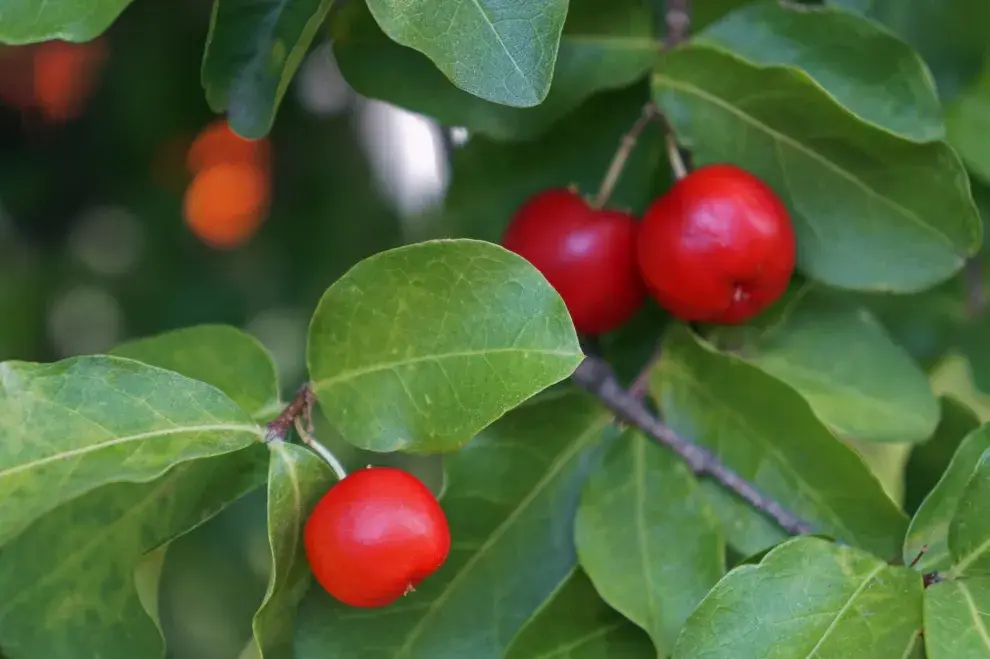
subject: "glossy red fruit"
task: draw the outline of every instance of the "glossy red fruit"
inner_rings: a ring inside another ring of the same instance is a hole
[[[305,526],[304,541],[309,564],[318,583],[338,600],[353,607],[381,607],[392,603],[438,569],[446,560],[450,546],[450,534],[446,518],[437,500],[426,486],[414,476],[402,470],[382,467],[355,471],[331,488],[316,505]]]
[[[795,234],[785,205],[770,187],[749,172],[727,163],[700,167],[679,181],[647,210],[640,228],[637,250],[639,267],[650,294],[669,312],[683,320],[725,324],[741,323],[763,311],[784,293],[795,268],[796,248]]]
[[[631,215],[619,211],[594,209],[577,193],[564,189],[550,189],[534,195],[519,208],[503,235],[502,246],[526,259],[539,270],[560,295],[566,305],[578,332],[594,335],[611,331],[623,324],[639,309],[645,298],[645,290],[636,266],[635,249],[638,224]]]

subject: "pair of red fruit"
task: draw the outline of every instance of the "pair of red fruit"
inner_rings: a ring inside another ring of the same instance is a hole
[[[729,324],[740,323],[764,310],[785,291],[795,265],[795,235],[784,204],[766,184],[747,172],[731,165],[710,165],[686,175],[648,209],[641,222],[624,212],[593,208],[575,192],[559,189],[544,191],[527,200],[510,223],[502,244],[531,262],[561,295],[578,331],[592,336],[614,330],[638,311],[648,290],[663,307],[682,320]],[[352,473],[337,484],[320,500],[305,525],[304,542],[310,566],[318,582],[335,598],[354,607],[388,606],[438,569],[447,559],[451,540],[447,520],[437,500],[424,484],[407,472],[390,468],[369,468]]]
[[[739,324],[762,312],[785,292],[795,266],[796,237],[786,208],[774,191],[757,177],[731,164],[716,164],[698,168],[677,181],[667,193],[652,203],[639,223],[630,213],[592,207],[577,192],[558,188],[537,193],[521,206],[504,233],[502,245],[531,262],[560,294],[578,332],[589,335],[608,333],[627,322],[642,305],[647,293],[674,316],[682,320],[718,324]]]

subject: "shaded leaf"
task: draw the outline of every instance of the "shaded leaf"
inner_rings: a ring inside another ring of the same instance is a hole
[[[685,659],[703,656],[707,659],[754,657],[906,657],[920,640],[923,589],[921,575],[907,568],[891,566],[856,548],[839,546],[816,538],[804,537],[791,540],[772,550],[758,565],[741,565],[723,578],[690,617],[675,647],[673,659]]]
[[[946,118],[950,143],[955,147],[971,172],[985,183],[990,183],[990,67],[988,67],[979,78],[960,93],[946,109]]]
[[[525,399],[570,375],[583,358],[573,326],[562,300],[542,275],[525,260],[496,245],[472,240],[444,240],[415,244],[381,253],[360,262],[325,292],[310,325],[308,356],[310,378],[324,413],[346,439],[362,448],[383,452],[399,450],[436,451],[453,449]]]
[[[925,572],[946,569],[951,565],[948,540],[949,528],[964,490],[982,455],[990,446],[990,426],[983,426],[967,435],[961,443],[937,485],[925,499],[912,519],[904,542],[903,557],[905,564],[911,563],[926,546],[926,551],[917,564],[917,569]]]
[[[719,329],[714,340],[727,343],[732,350],[767,373],[795,388],[808,402],[821,421],[840,436],[879,442],[919,442],[932,436],[939,419],[939,407],[925,374],[905,350],[896,344],[868,311],[821,292],[806,288],[795,296],[774,321],[756,327]]]
[[[41,657],[48,659],[77,659],[84,654],[105,659],[161,658],[165,650],[160,631],[142,606],[133,573],[145,554],[204,522],[264,480],[264,446],[257,444],[231,454],[183,463],[161,478],[147,483],[120,483],[103,486],[43,516],[0,551],[0,592],[7,594],[0,603],[0,643],[13,659]],[[44,621],[44,634],[38,631],[39,621]]]
[[[860,458],[819,423],[807,403],[791,388],[736,357],[721,354],[696,339],[684,326],[675,326],[664,339],[661,359],[653,373],[651,385],[667,423],[682,436],[709,448],[726,464],[776,501],[784,502],[791,511],[812,524],[814,530],[887,557],[897,556],[907,521]],[[762,515],[725,493],[717,496],[716,505],[731,544],[742,554],[755,553],[783,536]],[[710,485],[711,491],[720,491],[716,485]],[[767,537],[771,529],[776,537]]]
[[[301,607],[296,634],[296,659],[315,659],[347,655],[360,647],[362,659],[406,659],[417,657],[432,659],[498,659],[504,655],[513,637],[571,575],[576,565],[573,520],[582,486],[610,417],[585,395],[572,393],[543,402],[526,404],[486,429],[460,450],[445,456],[446,483],[441,501],[454,539],[447,562],[407,597],[387,608],[361,611],[344,606],[316,587],[310,590]]]
[[[965,172],[957,155],[944,142],[914,144],[861,122],[847,112],[799,70],[787,67],[760,67],[711,46],[685,46],[667,54],[654,77],[655,94],[680,139],[692,151],[696,166],[718,161],[734,163],[764,179],[782,197],[791,212],[797,234],[799,268],[809,276],[833,286],[859,290],[910,292],[922,290],[951,277],[981,244],[981,227]]]
[[[52,364],[10,362],[0,363],[0,491],[4,491],[4,504],[0,511],[0,546],[22,530],[30,521],[77,496],[110,482],[149,482],[181,462],[233,452],[263,438],[263,431],[232,401],[212,386],[164,370],[119,357],[92,356],[72,358]]]
[[[629,431],[610,447],[603,464],[592,473],[584,489],[576,521],[576,543],[580,563],[605,601],[649,633],[660,656],[668,655],[685,620],[725,571],[725,550],[718,519],[692,473],[677,456],[636,432]]]
[[[990,576],[990,517],[986,514],[990,502],[990,449],[985,449],[959,498],[958,503],[949,526],[948,537],[949,550],[953,561],[951,574],[954,579],[963,576]]]
[[[953,581],[944,581],[933,585],[925,590],[924,611],[925,645],[928,659],[977,659],[990,657],[990,579],[982,577]]]
[[[655,39],[651,14],[643,3],[633,0],[621,0],[604,5],[596,0],[571,0],[562,36],[549,94],[543,102],[532,108],[511,107],[479,98],[455,86],[422,53],[396,44],[382,32],[363,3],[352,3],[341,9],[332,22],[335,55],[342,74],[359,93],[429,115],[444,124],[458,126],[502,140],[531,139],[543,132],[556,120],[577,107],[584,99],[598,91],[623,87],[642,77],[656,61],[660,43]]]
[[[367,0],[368,7],[383,31],[393,40],[423,53],[458,87],[486,100],[511,106],[530,107],[543,102],[550,86],[561,33],[568,7],[568,0],[517,0],[511,3],[483,0],[463,4],[457,0],[433,0],[429,6],[402,4],[389,0]]]
[[[58,39],[73,42],[90,41],[106,31],[132,0],[44,0],[5,0],[0,17],[0,43],[18,45]]]
[[[648,636],[602,601],[588,577],[578,569],[572,575],[546,605],[528,622],[509,647],[504,659],[563,659],[567,657],[577,659],[656,659],[657,653]]]
[[[201,75],[208,102],[215,112],[227,112],[230,127],[241,136],[254,139],[264,137],[271,128],[279,105],[294,75],[331,7],[332,0],[215,0],[204,56]]]
[[[922,55],[932,70],[937,82],[940,95],[943,100],[950,99],[978,73],[990,33],[990,5],[982,0],[831,0],[831,3],[866,15],[886,25]]]
[[[274,361],[270,353],[257,339],[231,326],[219,325],[202,325],[172,331],[123,343],[112,349],[110,354],[131,359],[179,373],[187,377],[207,383],[223,392],[253,417],[259,419],[277,414],[280,410],[279,388]]]
[[[939,425],[933,437],[929,440],[913,447],[905,467],[905,509],[910,513],[917,511],[925,498],[935,487],[939,480],[945,472],[963,439],[980,425],[979,419],[971,409],[951,396],[944,396],[939,399],[941,408]]]
[[[305,522],[316,503],[337,480],[326,463],[308,448],[283,442],[271,444],[271,457],[268,479],[268,530],[273,567],[264,601],[254,618],[253,628],[260,656],[268,658],[291,658],[294,621],[297,607],[311,581],[311,575],[303,543],[303,530]]]
[[[838,9],[826,6],[792,5],[763,1],[749,4],[731,13],[694,38],[692,42],[720,46],[756,64],[790,66],[802,69],[840,104],[862,120],[912,141],[925,142],[944,138],[945,132],[941,108],[933,80],[924,63],[914,50],[876,23]]]

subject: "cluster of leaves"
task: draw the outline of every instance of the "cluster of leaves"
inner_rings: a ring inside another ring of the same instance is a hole
[[[984,129],[990,90],[983,68],[990,9],[979,0],[845,0],[822,6],[736,1],[687,44],[661,54],[652,12],[641,1],[544,0],[406,5],[370,0],[345,4],[330,19],[341,72],[358,91],[469,129],[476,137],[457,153],[445,217],[460,234],[493,239],[521,198],[543,187],[574,182],[588,190],[600,176],[621,131],[652,98],[696,163],[731,161],[767,180],[786,200],[798,232],[800,276],[779,306],[746,327],[692,330],[651,311],[603,344],[608,358],[636,369],[662,332],[661,355],[649,374],[651,399],[665,422],[812,525],[820,536],[792,538],[713,482],[701,479],[638,430],[618,428],[600,402],[562,382],[583,357],[560,297],[529,264],[490,243],[465,239],[425,242],[379,254],[358,264],[326,292],[309,326],[308,368],[321,410],[345,440],[370,451],[445,452],[443,502],[455,541],[447,564],[408,599],[379,611],[349,610],[310,584],[298,534],[310,506],[334,481],[331,472],[306,448],[267,437],[263,426],[282,406],[271,360],[257,343],[229,327],[198,327],[125,344],[107,356],[83,356],[52,364],[0,364],[0,649],[10,657],[77,657],[79,647],[109,658],[162,655],[153,556],[251,489],[267,487],[272,570],[268,593],[255,617],[253,651],[264,657],[652,657],[829,656],[962,658],[990,656],[990,429],[979,393],[967,404],[935,388],[952,351],[969,360],[979,385],[990,377],[981,360],[985,320],[968,300],[963,268],[982,246],[979,202],[990,184],[990,150]],[[217,0],[202,69],[208,99],[244,136],[264,135],[297,65],[332,7],[328,0],[271,1]],[[17,2],[0,14],[0,40],[89,39],[107,27],[127,0]],[[657,131],[646,134],[613,199],[638,209],[667,183]]]

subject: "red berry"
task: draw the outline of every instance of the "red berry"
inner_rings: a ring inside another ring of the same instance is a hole
[[[619,211],[592,209],[579,194],[565,189],[550,189],[534,195],[520,207],[505,231],[502,242],[504,247],[528,260],[558,292],[566,305],[578,332],[593,335],[605,333],[617,328],[633,316],[643,303],[645,292],[636,264],[635,249],[638,224],[631,215]]]
[[[330,489],[316,505],[305,526],[304,541],[309,564],[316,579],[331,595],[346,604],[356,607],[381,607],[392,603],[438,569],[446,560],[450,546],[450,535],[446,518],[435,497],[423,483],[407,472],[392,468],[368,468],[352,473]]]
[[[785,205],[769,186],[752,174],[730,164],[716,164],[699,168],[676,183],[668,193],[654,202],[643,217],[638,243],[638,263],[648,290],[661,306],[682,320],[726,324],[739,324],[763,311],[782,295],[786,289],[795,266],[796,238]]]

